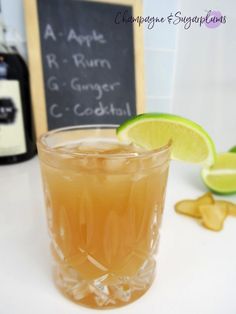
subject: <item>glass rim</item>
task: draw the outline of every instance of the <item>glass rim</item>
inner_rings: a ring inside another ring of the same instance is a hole
[[[111,159],[112,158],[136,158],[149,157],[153,155],[159,154],[164,152],[170,150],[172,143],[171,138],[168,143],[158,148],[154,149],[147,149],[141,152],[131,152],[117,153],[113,154],[105,153],[101,154],[97,152],[73,152],[66,150],[61,149],[60,151],[56,150],[56,147],[52,147],[48,145],[46,141],[49,137],[62,132],[72,131],[79,130],[90,130],[99,129],[103,130],[106,129],[115,130],[120,124],[84,124],[86,125],[81,125],[62,127],[47,131],[40,135],[37,140],[37,146],[42,150],[47,152],[56,153],[57,155],[70,156],[85,157],[107,158]],[[126,142],[127,145],[130,142]]]

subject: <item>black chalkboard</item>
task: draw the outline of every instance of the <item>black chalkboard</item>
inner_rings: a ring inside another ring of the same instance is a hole
[[[37,6],[41,47],[41,53],[46,103],[46,108],[48,129],[81,124],[119,124],[137,113],[136,102],[135,67],[134,38],[133,23],[125,23],[115,24],[116,13],[126,11],[128,16],[133,16],[132,6],[92,1],[66,0],[37,0]]]

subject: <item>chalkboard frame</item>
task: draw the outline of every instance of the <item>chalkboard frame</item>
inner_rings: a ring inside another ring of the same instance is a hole
[[[31,89],[33,108],[33,113],[36,132],[37,137],[48,130],[47,118],[46,101],[42,60],[39,24],[39,18],[37,8],[37,0],[24,0],[24,5],[26,29],[28,54],[30,73]],[[137,114],[144,112],[145,107],[144,104],[144,52],[143,29],[137,23],[133,23],[134,48],[135,60],[134,68],[135,72],[136,108]],[[86,0],[88,1],[111,4],[124,5],[132,6],[133,14],[135,16],[140,16],[142,13],[142,0]]]

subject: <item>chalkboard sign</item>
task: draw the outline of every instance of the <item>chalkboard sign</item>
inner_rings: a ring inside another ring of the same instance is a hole
[[[29,58],[30,64],[33,102],[37,136],[45,131],[61,127],[85,124],[119,124],[138,113],[143,111],[143,55],[142,32],[137,23],[124,22],[123,17],[131,17],[140,15],[140,0],[102,0],[98,1],[72,0],[25,0]]]

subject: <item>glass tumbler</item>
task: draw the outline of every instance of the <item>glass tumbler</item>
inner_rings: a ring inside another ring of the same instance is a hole
[[[120,143],[116,138],[115,132],[117,125],[88,125],[83,126],[63,128],[47,132],[38,139],[38,147],[43,183],[51,248],[54,264],[53,272],[56,285],[64,294],[75,302],[93,308],[114,308],[130,303],[144,294],[152,284],[155,274],[155,255],[158,243],[159,231],[163,209],[170,157],[170,144],[156,150],[145,150],[128,143]]]

